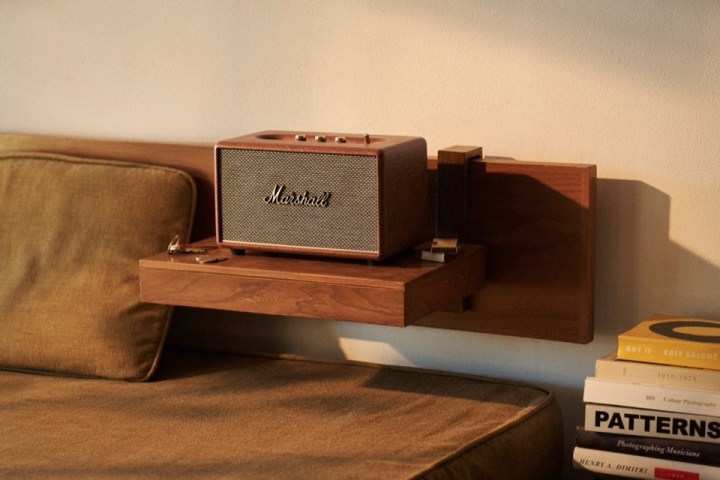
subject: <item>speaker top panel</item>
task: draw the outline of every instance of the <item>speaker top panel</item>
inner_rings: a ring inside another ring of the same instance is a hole
[[[299,132],[272,130],[268,130],[220,141],[216,144],[216,148],[254,149],[263,150],[288,151],[300,152],[304,151],[356,155],[378,155],[383,151],[410,145],[425,147],[426,142],[422,137],[404,136],[336,133],[322,132]]]

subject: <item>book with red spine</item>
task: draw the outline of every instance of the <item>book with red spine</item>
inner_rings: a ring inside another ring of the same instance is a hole
[[[720,479],[720,467],[655,458],[641,455],[633,455],[605,450],[592,449],[576,446],[573,450],[573,463],[576,468],[600,474],[606,474],[638,479],[687,480],[715,480]]]

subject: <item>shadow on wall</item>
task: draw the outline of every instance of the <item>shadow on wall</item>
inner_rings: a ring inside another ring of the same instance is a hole
[[[328,321],[303,318],[293,318],[288,320],[270,315],[177,307],[174,314],[167,341],[168,345],[183,348],[198,349],[211,352],[270,354],[285,353],[339,359],[344,356],[338,341],[337,335]]]
[[[595,330],[597,334],[617,335],[653,313],[662,313],[720,319],[720,299],[716,294],[716,287],[720,282],[720,267],[706,261],[669,239],[671,200],[669,196],[645,183],[637,181],[603,179],[598,181],[597,204],[596,313]]]

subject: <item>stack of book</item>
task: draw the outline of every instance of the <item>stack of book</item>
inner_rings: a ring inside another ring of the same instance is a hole
[[[585,415],[584,424],[578,427],[573,459],[576,468],[597,473],[629,478],[685,480],[720,479],[720,321],[683,318],[656,315],[618,336],[618,351],[596,360],[594,376],[586,378],[584,391]]]

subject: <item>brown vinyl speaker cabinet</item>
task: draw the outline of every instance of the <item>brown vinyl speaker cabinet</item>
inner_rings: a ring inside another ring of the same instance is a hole
[[[412,248],[428,238],[427,147],[424,138],[414,137],[274,131],[265,131],[218,142],[215,147],[216,206],[217,238],[219,244],[238,253],[250,250],[371,260],[381,260]]]

